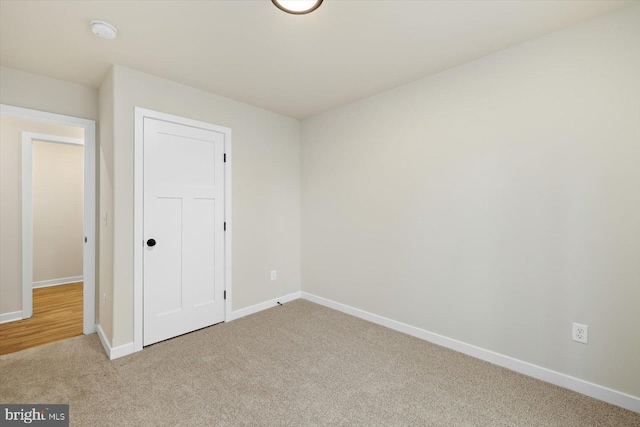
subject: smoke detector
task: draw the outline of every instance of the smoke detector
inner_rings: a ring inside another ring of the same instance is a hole
[[[90,22],[92,32],[101,38],[111,40],[116,38],[117,33],[117,29],[112,25],[106,22],[98,20],[94,20]]]

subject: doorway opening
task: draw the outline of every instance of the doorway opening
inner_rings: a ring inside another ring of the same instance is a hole
[[[0,217],[3,237],[0,252],[2,267],[0,271],[0,354],[5,354],[79,335],[93,333],[95,329],[95,122],[61,115],[3,105],[0,112],[1,128],[2,175],[0,185],[2,189],[2,211]]]

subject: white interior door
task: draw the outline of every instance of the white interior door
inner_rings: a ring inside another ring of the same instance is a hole
[[[144,117],[143,149],[144,153],[144,212],[143,301],[144,322],[143,343],[147,345],[224,321],[224,135],[218,132]]]

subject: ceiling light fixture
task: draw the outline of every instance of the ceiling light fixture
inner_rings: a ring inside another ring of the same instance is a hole
[[[277,7],[283,11],[291,14],[300,15],[310,13],[319,8],[323,1],[324,0],[272,0],[273,4]]]
[[[106,22],[97,20],[93,20],[90,24],[93,33],[102,38],[110,40],[115,39],[117,34],[117,29],[112,25]]]

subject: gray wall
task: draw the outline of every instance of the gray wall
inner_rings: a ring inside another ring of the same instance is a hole
[[[420,328],[640,397],[640,80],[640,7],[636,6],[552,34],[304,121],[302,155],[302,214],[303,290]],[[590,325],[590,341],[587,346],[570,341],[572,321]]]
[[[38,75],[0,66],[0,103],[21,107],[94,120],[98,120],[98,91],[95,89]]]
[[[113,346],[130,343],[133,339],[133,166],[134,108],[137,106],[232,128],[233,242],[233,311],[298,291],[300,284],[300,121],[123,67],[116,66],[113,71],[114,93],[114,130],[113,211],[112,220],[114,241],[113,278]],[[278,270],[278,280],[271,281],[269,272],[273,269]]]

